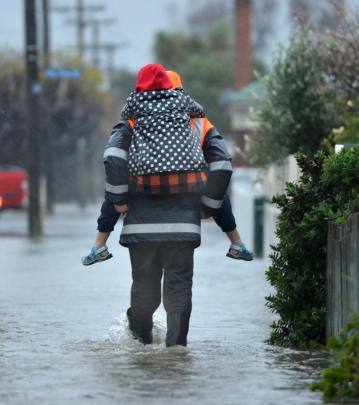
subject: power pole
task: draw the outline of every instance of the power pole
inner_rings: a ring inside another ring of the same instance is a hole
[[[36,21],[36,0],[24,0],[25,18],[25,54],[26,76],[26,97],[27,119],[27,161],[29,180],[29,197],[28,220],[28,231],[30,237],[38,237],[42,235],[42,225],[40,196],[40,166],[41,164],[39,120],[38,109],[40,88],[38,68],[38,60],[37,37],[36,32],[37,28]]]
[[[88,20],[85,13],[92,12],[92,13],[102,11],[106,9],[105,5],[85,5],[83,0],[76,0],[76,4],[74,7],[62,6],[53,7],[52,11],[64,13],[69,13],[73,14],[75,11],[75,19],[68,22],[72,25],[75,25],[76,29],[76,35],[77,53],[79,58],[81,59],[83,58],[85,46],[84,45],[84,33],[85,29],[88,24]]]
[[[121,48],[125,46],[126,46],[124,42],[123,44],[108,44],[104,46],[107,58],[107,71],[110,78],[114,77],[113,76],[114,70],[115,61],[114,63],[114,56],[116,51]]]
[[[92,22],[92,65],[98,68],[100,63],[99,53],[100,31],[100,24],[98,20]]]
[[[100,51],[104,48],[100,43],[100,27],[103,26],[108,26],[115,23],[117,20],[113,18],[109,18],[111,19],[96,19],[88,20],[88,24],[92,26],[92,43],[90,46],[86,46],[86,48],[91,50],[92,52],[92,62],[93,66],[98,67],[99,67],[100,63],[100,54],[99,56]]]
[[[50,54],[50,41],[49,30],[50,32],[49,23],[49,0],[42,0],[42,5],[43,27],[43,50],[44,66],[45,68],[51,65]]]
[[[90,49],[93,53],[93,62],[99,62],[99,52],[103,50],[106,54],[106,69],[109,76],[111,76],[114,70],[114,55],[117,50],[123,48],[127,46],[127,42],[117,43],[119,44],[107,43],[98,43],[98,39],[90,45],[85,45],[85,49]],[[98,67],[98,64],[93,63],[95,67]]]
[[[84,4],[83,0],[77,0],[76,11],[76,22],[77,38],[78,52],[78,56],[81,60],[83,58],[84,48],[84,30],[86,26],[86,24],[84,18]]]
[[[46,119],[44,116],[43,124],[44,122],[43,133],[47,135],[44,140],[45,150],[44,160],[45,160],[46,190],[46,209],[48,214],[53,214],[54,210],[55,196],[55,189],[54,185],[55,181],[54,171],[54,136],[52,128],[51,116],[51,112],[47,110]],[[49,0],[42,0],[42,12],[43,22],[42,26],[43,30],[43,68],[45,69],[51,66],[50,36],[49,15]],[[46,104],[46,99],[42,101]]]

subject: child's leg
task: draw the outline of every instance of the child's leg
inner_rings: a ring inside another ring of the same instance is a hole
[[[101,213],[98,219],[98,231],[96,235],[95,242],[93,247],[88,255],[82,258],[82,263],[87,266],[98,262],[106,260],[112,257],[112,254],[107,250],[106,243],[110,234],[113,230],[115,225],[117,222],[120,215],[116,211],[112,203],[106,200],[102,203]]]
[[[237,229],[234,230],[229,232],[226,232],[227,237],[228,237],[232,244],[238,245],[242,243],[242,241],[239,233]]]
[[[236,228],[236,224],[228,194],[225,194],[222,206],[216,213],[217,214],[213,217],[218,226],[225,232],[232,243],[238,242],[238,240],[241,241],[239,234]]]
[[[97,248],[101,247],[105,245],[111,232],[113,231],[116,224],[118,220],[120,215],[116,211],[113,204],[109,201],[105,200],[102,205],[101,209],[101,213],[97,221],[98,225],[98,232],[96,236],[94,247]]]
[[[110,235],[110,232],[102,232],[98,231],[96,235],[94,246],[95,249],[97,249],[105,245]]]
[[[235,219],[233,214],[229,196],[226,194],[224,198],[223,204],[214,217],[214,219],[218,226],[220,226],[223,232],[225,232],[231,243],[227,256],[236,259],[241,259],[249,261],[253,260],[253,253],[248,250],[245,246],[241,239],[240,235],[237,229]]]

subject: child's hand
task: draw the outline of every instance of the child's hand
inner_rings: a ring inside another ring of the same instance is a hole
[[[118,205],[114,204],[114,207],[117,213],[121,214],[126,213],[129,209],[127,204],[122,205]]]

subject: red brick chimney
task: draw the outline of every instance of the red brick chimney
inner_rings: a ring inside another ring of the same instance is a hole
[[[235,74],[235,88],[240,89],[249,84],[252,80],[252,65],[251,61],[252,57],[251,42],[251,0],[235,0]]]

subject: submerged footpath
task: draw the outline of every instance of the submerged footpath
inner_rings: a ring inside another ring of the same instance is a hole
[[[179,403],[228,404],[322,404],[321,394],[309,392],[307,386],[317,378],[326,362],[326,356],[321,352],[298,351],[267,345],[264,340],[269,336],[273,316],[264,306],[264,297],[271,292],[264,274],[267,263],[262,260],[246,263],[225,258],[228,245],[226,238],[212,221],[203,222],[202,246],[196,250],[195,261],[193,312],[187,349],[166,349],[164,345],[165,315],[161,308],[155,316],[155,344],[144,347],[131,339],[124,314],[128,306],[131,280],[128,252],[117,244],[121,223],[111,236],[109,246],[115,258],[86,268],[81,265],[81,257],[87,253],[95,235],[98,206],[81,210],[72,204],[57,207],[57,213],[45,222],[45,236],[41,241],[31,242],[26,237],[26,217],[24,212],[0,212],[0,241],[2,248],[0,271],[0,403],[58,403],[68,401],[75,403],[118,403],[135,404],[145,401],[155,404]]]

